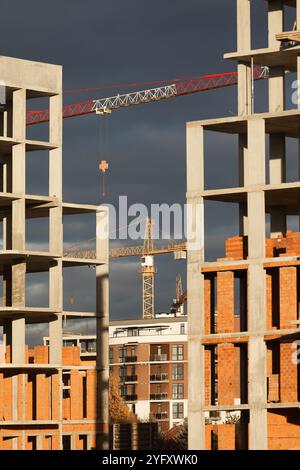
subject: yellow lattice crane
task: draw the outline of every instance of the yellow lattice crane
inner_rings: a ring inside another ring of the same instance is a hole
[[[182,259],[186,257],[186,253],[187,247],[185,242],[175,244],[175,243],[165,245],[155,246],[153,234],[153,223],[150,217],[148,218],[146,224],[145,236],[143,245],[131,246],[115,248],[110,248],[110,258],[113,259],[136,256],[141,257],[142,289],[142,318],[153,318],[155,313],[155,302],[154,281],[156,271],[154,261],[154,256],[160,254],[174,253],[175,259]],[[63,256],[70,258],[76,258],[95,259],[95,250],[72,249]]]

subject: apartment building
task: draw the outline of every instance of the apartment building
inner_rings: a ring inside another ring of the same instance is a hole
[[[119,321],[111,321],[109,328],[109,353],[110,375],[115,377],[119,384],[119,391],[124,400],[141,421],[157,421],[162,432],[183,421],[187,415],[188,369],[187,344],[187,316],[174,317],[174,315],[156,315],[156,319]],[[64,347],[80,347],[81,360],[87,364],[95,361],[95,335],[64,335],[63,341]],[[49,339],[44,338],[45,345]]]

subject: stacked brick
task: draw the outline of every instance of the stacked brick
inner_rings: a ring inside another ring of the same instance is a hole
[[[271,258],[279,256],[298,256],[300,253],[300,232],[287,231],[285,237],[279,235],[275,238],[271,238],[266,240],[266,257]],[[226,254],[226,259],[238,260],[247,258],[247,237],[235,236],[227,239],[225,244]]]
[[[0,376],[0,450],[7,449],[23,448],[27,450],[35,448],[38,441],[38,448],[46,450],[50,449],[54,450],[60,448],[58,429],[61,420],[60,409],[60,372],[56,369],[31,368],[21,374],[11,370],[1,369]],[[80,450],[87,446],[87,435],[89,435],[89,446],[95,446],[95,431],[102,431],[96,423],[96,397],[97,373],[95,369],[79,370],[80,362],[80,347],[64,347],[63,352],[63,363],[64,369],[70,376],[69,386],[62,386],[69,391],[63,394],[62,405],[62,414],[63,432],[72,435],[73,442],[72,447]],[[31,364],[47,365],[49,361],[49,348],[45,346],[38,346],[33,349],[27,349],[27,362]],[[22,442],[22,421],[27,421],[25,437]],[[34,422],[44,422],[37,436]],[[17,407],[13,408],[13,397],[17,393]],[[6,349],[6,360],[10,360],[10,348]],[[28,427],[28,422],[33,422],[33,428]],[[12,422],[12,428],[7,427],[8,422]],[[1,428],[1,421],[6,423]]]

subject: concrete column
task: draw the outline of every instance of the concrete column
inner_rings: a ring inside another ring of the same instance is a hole
[[[49,251],[51,255],[56,256],[63,256],[63,223],[62,225],[63,220],[62,207],[60,204],[59,207],[54,207],[49,209]]]
[[[300,108],[300,92],[299,88],[300,82],[300,56],[297,56],[297,85],[298,83],[297,90],[297,106],[299,110]]]
[[[25,317],[21,315],[17,315],[15,314],[12,320],[12,343],[11,341],[12,349],[12,363],[26,363],[25,350]],[[11,268],[12,276],[12,306],[17,307],[25,307],[25,283],[26,263],[22,262],[14,262]]]
[[[249,317],[248,321],[250,338],[249,341],[248,362],[249,383],[248,396],[248,400],[250,411],[249,438],[249,446],[251,450],[263,450],[267,449],[267,412],[266,408],[267,400],[267,354],[266,345],[264,339],[264,332],[266,325],[266,281],[265,272],[261,264],[249,265],[248,278],[248,289]]]
[[[266,324],[266,288],[265,273],[261,259],[265,257],[265,199],[262,187],[265,183],[265,125],[263,119],[256,119],[248,122],[248,130],[249,154],[247,171],[248,179],[248,258],[252,260],[257,259],[257,264],[250,264],[248,268],[248,311],[249,347],[248,355],[249,363],[249,397],[248,401],[250,410],[249,441],[250,449],[267,449],[267,412],[265,408],[266,404],[266,348],[263,336]]]
[[[269,87],[269,112],[280,112],[284,110],[285,106],[285,71],[283,67],[271,67],[269,70],[269,81],[268,79]]]
[[[296,0],[296,14],[297,28],[299,31],[300,27],[300,0]]]
[[[252,191],[248,193],[248,258],[261,258],[265,256],[265,206],[264,193]]]
[[[201,266],[204,261],[204,211],[199,211],[199,207],[203,207],[203,198],[199,195],[204,188],[204,132],[202,126],[188,124],[187,131],[187,193],[189,206],[187,223],[188,227],[188,245],[187,280],[189,320],[188,325],[189,381],[188,425],[189,429],[189,449],[200,450],[205,450],[205,418],[203,410],[205,403],[205,376],[204,348],[201,343],[201,339],[205,332],[204,278],[201,272]]]
[[[12,126],[13,134],[13,138],[22,141],[26,139],[26,89],[19,89],[14,91],[13,92],[13,122]]]
[[[62,95],[56,95],[50,98],[49,135],[49,141],[53,144],[59,148],[54,149],[49,152],[49,196],[59,198],[61,201],[62,197],[62,147],[61,149],[62,141]]]
[[[237,0],[237,48],[238,52],[243,52],[251,50],[251,0]]]
[[[267,390],[266,376],[267,377],[266,345],[263,337],[257,336],[259,337],[251,337],[249,341],[249,353],[248,351],[249,364],[248,368],[249,374],[249,398],[248,400],[250,412],[249,435],[249,450],[268,450],[268,442],[267,438],[268,434],[267,419],[267,398],[266,394]]]
[[[265,121],[261,117],[256,119],[252,119],[248,121],[248,154],[247,165],[245,168],[245,179],[247,182],[247,186],[256,186],[259,190],[259,186],[265,184]]]
[[[264,257],[265,253],[265,203],[264,192],[260,189],[265,182],[265,127],[264,120],[260,119],[256,119],[248,122],[248,149],[249,153],[248,164],[246,170],[249,191],[248,192],[248,258],[259,258]]]
[[[250,0],[237,0],[237,52],[242,53],[251,50],[251,4]],[[238,115],[247,115],[252,113],[251,106],[251,68],[248,64],[240,63],[238,65]]]
[[[251,66],[248,64],[238,63],[238,89],[237,87],[238,95],[238,115],[249,115],[253,113],[252,106],[252,79]]]
[[[96,360],[97,370],[97,420],[102,423],[104,432],[102,434],[97,433],[97,443],[96,445],[98,449],[108,449],[109,445],[108,427],[109,423],[109,363],[109,346],[108,342],[109,336],[109,265],[109,215],[107,207],[101,207],[96,215],[96,259],[102,261],[102,264],[96,267],[96,313],[97,317],[96,321],[97,335],[97,356]]]
[[[283,8],[284,8],[282,0],[273,0],[268,2],[268,47],[272,49],[276,49],[280,50],[280,41],[276,41],[276,34],[283,32],[284,19]]]
[[[58,260],[56,265],[50,267],[49,272],[49,307],[59,312],[56,318],[49,322],[49,357],[50,363],[55,364],[61,364],[62,360],[62,301],[63,296],[62,287],[62,261]]]
[[[25,318],[15,314],[11,322],[12,326],[12,363],[17,364],[25,364]]]
[[[239,148],[239,186],[242,187],[247,186],[247,176],[244,169],[248,167],[248,153],[247,138],[247,134],[239,134],[239,144],[238,142]],[[247,208],[247,204],[243,203],[239,203],[239,232],[240,236],[248,236],[248,225]]]

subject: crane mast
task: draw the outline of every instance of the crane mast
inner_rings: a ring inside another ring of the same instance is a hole
[[[154,303],[154,277],[156,272],[154,263],[154,259],[153,255],[149,254],[154,248],[153,233],[153,229],[152,220],[149,218],[147,218],[145,234],[143,249],[143,255],[141,259],[142,287],[142,319],[149,319],[154,318],[155,314]]]

